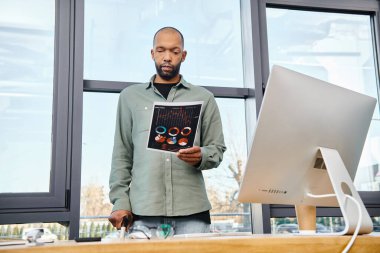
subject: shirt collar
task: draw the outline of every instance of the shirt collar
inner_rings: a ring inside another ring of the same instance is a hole
[[[185,87],[186,88],[190,88],[190,86],[188,82],[184,79],[182,75],[180,75],[180,80],[178,84],[175,86],[179,86],[181,85]],[[152,86],[156,75],[154,75],[149,79],[151,80],[147,83],[146,88],[147,89],[152,87],[150,86]]]

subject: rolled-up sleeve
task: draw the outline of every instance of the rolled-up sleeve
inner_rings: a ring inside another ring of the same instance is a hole
[[[202,119],[201,136],[201,143],[202,159],[201,163],[197,169],[204,170],[218,167],[221,162],[223,158],[223,154],[226,149],[224,141],[223,130],[221,119],[218,107],[216,102],[213,96],[211,95],[205,106]]]
[[[132,124],[133,124],[131,111],[127,104],[126,94],[125,90],[120,94],[118,103],[116,121],[113,152],[112,157],[112,162],[109,182],[110,190],[109,196],[110,200],[113,205],[113,211],[120,210],[131,210],[131,206],[129,196],[129,186],[131,182],[131,171],[133,163],[133,154],[132,131]]]

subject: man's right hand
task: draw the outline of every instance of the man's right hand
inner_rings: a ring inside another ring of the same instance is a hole
[[[108,219],[112,224],[112,225],[118,229],[120,229],[122,226],[123,225],[126,227],[126,231],[128,231],[129,227],[132,225],[133,221],[133,213],[127,210],[117,210],[112,212]],[[128,224],[123,224],[123,220],[123,219],[125,216],[128,220]]]

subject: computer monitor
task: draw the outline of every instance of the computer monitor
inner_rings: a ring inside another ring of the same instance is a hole
[[[372,229],[372,222],[361,200],[352,183],[355,175],[376,103],[376,99],[276,65],[271,70],[258,119],[256,128],[238,198],[240,202],[296,205],[300,204],[316,206],[335,206],[340,207],[347,226],[340,234],[350,234],[354,232],[358,217],[362,217],[360,233],[370,233]],[[355,204],[345,196],[350,195],[357,200],[360,205],[362,215]],[[337,197],[318,197],[318,195],[335,194]]]

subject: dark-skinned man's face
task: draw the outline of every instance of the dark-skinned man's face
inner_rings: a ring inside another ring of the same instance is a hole
[[[177,32],[170,30],[163,30],[156,35],[155,43],[154,47],[151,51],[152,59],[154,60],[157,74],[161,80],[166,81],[177,81],[179,74],[181,64],[185,59],[186,55],[186,51],[183,50],[181,37]]]

